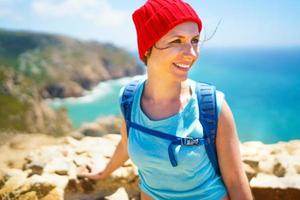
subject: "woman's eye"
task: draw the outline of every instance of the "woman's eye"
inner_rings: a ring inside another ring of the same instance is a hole
[[[198,38],[194,38],[192,41],[193,44],[198,44],[199,43],[199,39]]]
[[[177,40],[174,40],[170,43],[181,43],[180,39],[175,39]]]

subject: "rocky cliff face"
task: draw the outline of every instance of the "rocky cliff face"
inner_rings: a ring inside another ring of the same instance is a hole
[[[1,106],[0,113],[0,133],[10,131],[37,133],[35,132],[60,135],[69,133],[72,128],[71,124],[67,116],[67,111],[63,109],[56,111],[51,110],[43,101],[44,98],[52,98],[75,97],[82,96],[84,90],[89,90],[101,81],[140,74],[144,71],[140,65],[124,50],[116,47],[110,44],[102,44],[98,42],[84,42],[64,36],[27,32],[17,32],[0,29],[0,102]]]
[[[51,137],[43,135],[35,135],[34,140],[27,135],[15,138],[5,145],[0,148],[1,152],[5,151],[11,154],[11,156],[0,155],[2,172],[0,176],[0,198],[4,199],[10,197],[14,199],[69,200],[80,200],[87,199],[91,200],[102,199],[114,199],[118,200],[135,199],[139,199],[138,177],[135,166],[129,161],[105,180],[93,181],[83,178],[78,178],[78,174],[89,171],[97,171],[103,168],[107,164],[121,136],[114,133],[103,137],[84,137],[78,140],[68,137],[60,138],[55,140]],[[253,194],[256,200],[278,200],[276,199],[294,200],[300,198],[300,141],[291,141],[268,145],[258,142],[248,142],[241,145],[242,158]],[[28,148],[37,143],[41,145],[48,143],[48,146],[41,146],[37,149],[33,151]],[[14,153],[20,155],[19,151],[24,154],[17,159],[13,155]]]
[[[61,109],[57,111],[52,110],[43,100],[39,95],[38,88],[33,81],[20,74],[17,74],[13,69],[0,69],[0,102],[1,106],[0,113],[0,133],[2,138],[1,132],[15,132],[40,133],[51,134],[55,133],[56,136],[68,134],[72,129],[71,124],[69,120],[65,109]]]
[[[140,74],[144,71],[134,58],[131,57],[128,52],[111,44],[104,44],[97,42],[83,42],[66,36],[26,32],[15,32],[0,29],[0,67],[5,68],[13,68],[16,72],[20,73],[34,81],[39,88],[40,94],[45,98],[58,97],[81,96],[84,89],[90,89],[101,81]]]

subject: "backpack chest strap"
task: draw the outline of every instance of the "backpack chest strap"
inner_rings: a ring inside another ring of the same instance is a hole
[[[209,138],[197,138],[187,137],[185,138],[179,137],[161,132],[156,130],[150,129],[133,122],[127,121],[128,126],[135,129],[153,136],[155,136],[163,139],[170,140],[171,142],[168,147],[168,151],[169,159],[173,167],[177,166],[177,162],[174,153],[173,146],[175,145],[190,146],[207,145],[211,143],[211,139]]]

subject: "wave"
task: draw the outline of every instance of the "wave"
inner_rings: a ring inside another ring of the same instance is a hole
[[[130,77],[126,77],[114,80],[112,80],[101,82],[91,90],[88,90],[84,91],[84,95],[81,97],[71,97],[63,98],[45,99],[46,103],[51,107],[55,109],[57,109],[61,107],[67,107],[71,105],[89,104],[97,101],[104,98],[112,93],[115,89],[116,88],[120,88],[130,82],[134,80],[143,79],[147,75],[136,75],[138,76]]]

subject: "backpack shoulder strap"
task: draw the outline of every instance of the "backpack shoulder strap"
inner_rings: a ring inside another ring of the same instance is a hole
[[[129,133],[129,129],[128,122],[131,122],[131,114],[132,106],[135,94],[137,89],[142,82],[141,80],[134,80],[125,86],[122,96],[120,106],[121,106],[121,110],[125,120],[127,129],[127,136]]]
[[[204,138],[208,138],[208,142],[209,141],[207,145],[205,145],[206,151],[210,161],[217,175],[220,175],[220,171],[217,157],[216,146],[216,136],[217,132],[218,116],[217,112],[216,95],[216,90],[214,86],[202,83],[197,83],[196,86],[196,90],[198,102],[199,112],[199,118],[201,125],[202,123],[204,134]]]

